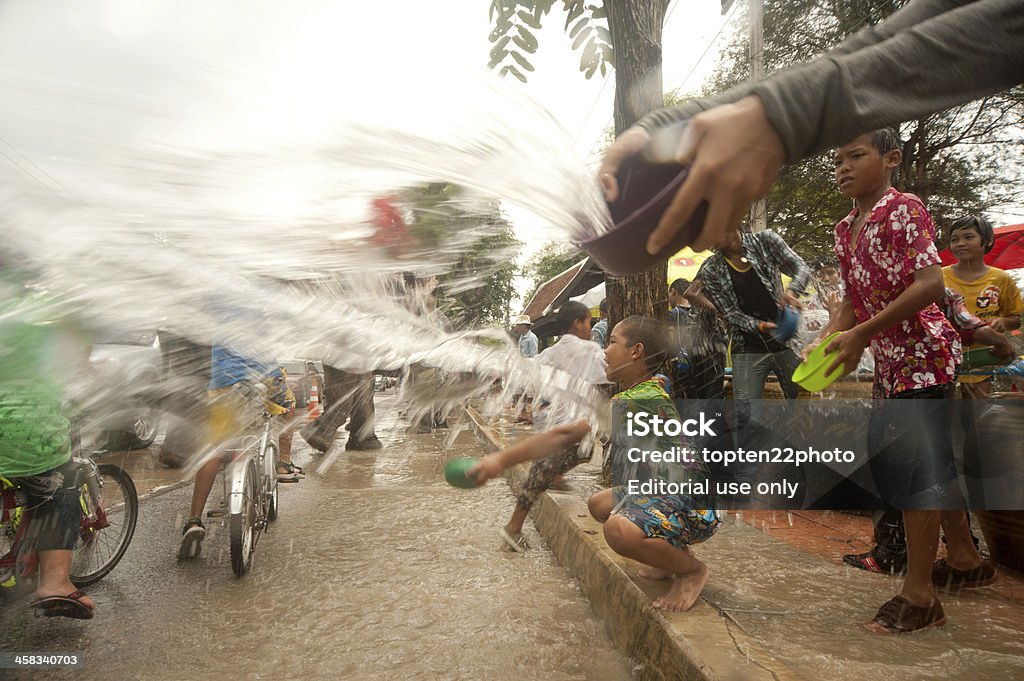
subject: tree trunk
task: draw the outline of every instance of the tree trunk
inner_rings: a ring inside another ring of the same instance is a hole
[[[615,132],[618,136],[644,115],[664,105],[662,66],[662,31],[668,0],[606,0],[604,4],[607,14],[614,52],[615,84],[614,114]],[[667,262],[646,272],[624,277],[606,276],[606,287],[609,304],[609,323],[611,327],[626,316],[643,315],[660,319],[664,317],[667,309]]]

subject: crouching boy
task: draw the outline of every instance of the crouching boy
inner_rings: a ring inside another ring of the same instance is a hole
[[[708,579],[708,569],[688,548],[711,537],[721,522],[715,510],[705,508],[704,495],[671,494],[657,495],[630,494],[621,486],[595,493],[588,502],[591,514],[605,525],[604,537],[613,551],[649,566],[639,572],[642,577],[674,579],[670,592],[652,602],[656,608],[678,611],[690,610]],[[613,398],[613,417],[619,421],[638,411],[656,413],[663,419],[679,419],[678,412],[654,375],[667,356],[667,333],[662,322],[634,315],[622,321],[612,329],[605,352],[608,379],[622,388]],[[503,451],[485,457],[467,474],[480,485],[514,464],[556,454],[581,441],[591,429],[585,421],[576,421],[519,441]],[[686,468],[682,476],[668,475],[677,481],[685,479],[696,489],[702,481],[707,485],[707,476],[699,460],[677,465]],[[614,424],[612,444],[609,454],[615,462],[626,457],[622,448],[627,439],[625,423]],[[660,441],[658,446],[668,448],[672,443]]]

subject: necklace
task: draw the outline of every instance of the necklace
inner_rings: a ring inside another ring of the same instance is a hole
[[[750,265],[748,259],[742,256],[740,256],[738,263],[734,262],[731,258],[723,256],[728,265],[738,272],[745,272],[750,269]]]

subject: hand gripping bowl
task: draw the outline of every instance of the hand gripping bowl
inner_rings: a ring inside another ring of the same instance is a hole
[[[826,370],[838,353],[834,352],[826,354],[826,348],[842,332],[836,332],[827,337],[812,351],[804,362],[796,368],[792,377],[793,381],[809,392],[820,392],[833,383],[846,373],[845,365],[840,365],[830,374],[825,375]]]
[[[968,350],[963,353],[963,360],[960,369],[964,371],[977,369],[988,366],[998,366],[1010,364],[1015,358],[1014,356],[1000,356],[995,354],[991,347],[981,347]]]
[[[639,154],[625,158],[616,176],[620,195],[617,201],[607,205],[614,225],[608,232],[576,242],[576,245],[593,257],[608,273],[619,276],[641,272],[664,262],[676,252],[694,241],[703,226],[706,214],[707,204],[702,202],[688,221],[669,243],[655,254],[649,254],[646,249],[647,240],[687,176],[687,168],[675,163],[652,163],[645,160]]]
[[[800,313],[795,309],[786,305],[780,311],[776,321],[776,327],[772,333],[773,338],[780,343],[784,343],[793,337],[797,330],[800,318]]]
[[[477,463],[477,459],[465,457],[448,460],[445,464],[444,473],[446,481],[452,486],[469,489],[479,486],[466,475],[467,471]]]

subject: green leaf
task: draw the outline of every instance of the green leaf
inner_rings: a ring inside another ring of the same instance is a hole
[[[527,42],[517,35],[513,37],[513,42],[524,51],[530,54],[534,54],[537,50],[535,48],[531,49],[531,44]]]
[[[553,0],[547,0],[543,1],[536,1],[534,7],[534,18],[537,24],[537,28],[540,28],[542,17],[550,12]]]
[[[587,69],[590,73],[585,77],[590,78],[596,70],[597,66],[600,62],[598,58],[598,45],[596,39],[592,38],[586,45],[581,56],[581,70]]]
[[[489,68],[492,68],[503,61],[509,53],[508,49],[503,49],[495,47],[489,52],[490,60]]]
[[[525,10],[521,10],[517,12],[517,16],[527,25],[536,30],[540,30],[542,27],[541,23],[537,17]]]
[[[512,40],[515,44],[522,48],[523,51],[534,55],[537,51],[537,42],[529,43],[524,40],[519,36],[515,36]]]
[[[599,6],[597,5],[591,5],[587,7],[591,12],[591,18],[607,18],[607,11],[606,6],[603,4]]]
[[[612,39],[611,32],[606,27],[599,25],[595,25],[597,37],[605,43],[610,44],[612,43]]]
[[[563,4],[567,15],[565,26],[565,30],[568,30],[570,24],[584,13],[584,4],[583,0],[564,0]]]
[[[578,34],[582,29],[588,25],[589,21],[585,16],[577,22],[569,32],[570,39],[575,39]]]
[[[506,65],[500,70],[499,74],[503,76],[510,73],[522,82],[524,83],[528,82],[526,76],[513,65]]]
[[[517,28],[519,35],[523,42],[515,41],[529,53],[534,53],[538,46],[538,41],[532,33],[522,25],[518,25]]]
[[[529,72],[533,72],[535,70],[534,66],[520,53],[514,51],[509,53],[516,62],[524,69]]]
[[[489,54],[490,58],[489,68],[492,68],[503,61],[509,52],[506,48],[512,36],[505,35],[491,49]]]
[[[593,31],[593,27],[588,25],[574,40],[572,46],[572,50],[578,50],[588,37]]]

